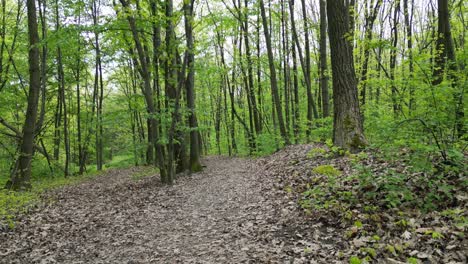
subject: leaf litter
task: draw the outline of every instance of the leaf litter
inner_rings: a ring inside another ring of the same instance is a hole
[[[407,257],[417,258],[422,263],[466,263],[467,240],[458,236],[461,232],[436,215],[413,215],[409,222],[411,227],[404,230],[394,223],[396,218],[388,211],[382,211],[380,223],[375,226],[361,218],[359,210],[355,210],[356,219],[361,219],[362,223],[357,227],[342,217],[339,212],[305,211],[299,204],[302,193],[315,177],[312,168],[332,162],[345,176],[354,172],[347,158],[323,159],[306,157],[313,145],[291,146],[268,157],[255,160],[237,158],[209,157],[204,160],[205,171],[187,176],[179,177],[175,185],[166,187],[160,184],[158,174],[136,181],[131,178],[140,169],[112,170],[103,176],[78,185],[67,187],[47,193],[41,206],[18,220],[15,229],[0,232],[0,263],[348,263],[351,256],[374,255],[367,260],[385,263],[404,263]],[[434,232],[443,236],[434,238]]]

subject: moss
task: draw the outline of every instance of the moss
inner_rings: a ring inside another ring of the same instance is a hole
[[[322,165],[315,167],[313,170],[315,173],[327,176],[338,176],[342,173],[340,171],[335,168],[331,165]]]
[[[361,137],[358,133],[354,133],[354,134],[351,140],[350,145],[350,150],[354,152],[363,149],[367,144],[363,137]]]
[[[193,173],[199,172],[203,170],[203,168],[201,164],[197,162],[198,163],[195,163],[191,165],[191,170],[189,170]]]

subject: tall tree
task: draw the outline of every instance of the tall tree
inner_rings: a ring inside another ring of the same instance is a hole
[[[414,4],[414,0],[411,0],[411,10],[408,4],[408,0],[403,0],[404,16],[406,32],[407,47],[408,51],[409,71],[409,80],[412,80],[414,77],[413,72],[414,74],[413,44],[413,28]],[[409,108],[410,114],[415,108],[415,101],[414,94],[415,90],[414,86],[410,81],[409,88]]]
[[[395,72],[397,64],[397,54],[398,36],[400,7],[400,0],[396,0],[393,4],[393,15],[391,32],[392,38],[392,48],[390,52],[390,68],[391,90],[391,95],[394,115],[397,116],[401,111],[401,106],[399,100],[399,90],[395,82]]]
[[[19,148],[20,154],[12,171],[10,180],[7,184],[7,188],[15,190],[26,190],[31,188],[30,180],[31,176],[31,164],[34,151],[35,130],[38,107],[39,95],[41,87],[40,70],[39,41],[38,26],[35,0],[27,0],[28,35],[29,39],[29,50],[28,54],[29,72],[29,88],[27,104],[26,118],[23,127],[23,132]]]
[[[334,144],[342,148],[352,151],[357,151],[366,145],[366,140],[364,136],[362,119],[359,106],[357,84],[353,59],[353,50],[352,45],[347,37],[350,33],[350,24],[349,7],[346,0],[337,0],[335,1],[327,1],[327,14],[329,27],[328,30],[330,43],[332,70],[333,90],[334,117],[333,136],[333,140]]]
[[[451,29],[450,20],[449,5],[448,0],[438,0],[438,20],[437,41],[436,45],[437,49],[433,74],[433,84],[436,85],[442,83],[445,74],[453,86],[457,86],[457,78],[456,74],[457,68],[455,52]],[[456,107],[455,110],[455,125],[458,137],[461,137],[466,133],[464,121],[464,93],[463,89],[460,91],[456,91],[459,89],[455,89],[454,98]]]
[[[290,144],[289,138],[286,129],[283,117],[283,115],[278,89],[278,84],[276,74],[275,62],[274,59],[270,33],[269,26],[264,5],[264,1],[260,0],[260,6],[262,21],[267,49],[270,73],[271,91],[274,102],[277,117],[281,135],[286,145]]]
[[[151,148],[155,148],[158,158],[161,179],[163,182],[167,182],[167,173],[163,150],[162,146],[159,142],[159,129],[158,118],[156,118],[156,110],[153,92],[151,85],[151,78],[150,71],[147,59],[147,54],[142,44],[141,38],[137,28],[135,17],[132,15],[129,4],[126,0],[120,0],[121,3],[124,9],[125,15],[129,24],[133,39],[137,52],[136,58],[133,62],[137,65],[138,71],[143,81],[142,93],[143,93],[145,99],[146,107],[148,114],[148,121],[154,129],[151,130],[152,136],[148,134],[148,139],[151,136]]]
[[[326,4],[326,0],[320,0],[320,43],[319,47],[320,51],[319,50],[320,56],[320,85],[322,101],[322,107],[323,117],[327,117],[330,115],[329,106],[329,98],[328,83],[329,77],[328,79],[327,50],[327,38],[326,34],[327,30]]]
[[[195,61],[195,55],[193,33],[193,18],[194,0],[189,1],[184,1],[185,29],[188,54],[188,74],[186,84],[187,102],[187,106],[189,110],[189,117],[190,139],[190,156],[189,167],[191,172],[196,172],[202,169],[200,161],[200,156],[198,128],[198,124],[196,115],[195,100],[195,93],[194,89],[195,79],[195,69],[194,65]]]
[[[365,21],[365,26],[364,30],[365,32],[365,36],[363,48],[364,50],[364,59],[361,71],[360,86],[361,84],[361,102],[364,106],[366,102],[367,90],[368,68],[370,57],[370,42],[372,41],[373,33],[373,26],[378,14],[382,0],[377,0],[374,7],[374,0],[370,0],[370,8],[366,8]]]

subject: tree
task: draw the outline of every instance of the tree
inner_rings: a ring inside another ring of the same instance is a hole
[[[326,4],[326,0],[320,0],[320,48],[319,46],[320,52],[320,86],[322,98],[322,103],[323,117],[328,117],[330,113],[329,108],[329,98],[328,85],[329,77],[328,79],[327,58],[327,38],[326,34],[327,30]]]
[[[276,72],[272,46],[270,33],[267,18],[264,4],[264,0],[260,0],[260,6],[262,21],[264,32],[265,39],[267,47],[267,51],[270,71],[271,90],[278,120],[281,135],[286,145],[290,144],[289,138],[286,129],[283,117],[282,109],[279,96],[278,89],[278,84],[276,76]]]
[[[332,70],[333,90],[334,119],[333,132],[333,143],[339,147],[352,151],[357,151],[366,145],[366,141],[363,131],[363,125],[358,100],[357,82],[355,74],[353,59],[353,51],[352,46],[349,40],[350,36],[350,26],[349,7],[346,0],[337,0],[335,1],[327,1],[327,14],[329,27],[328,30],[330,42]]]
[[[29,64],[29,88],[27,104],[26,118],[23,127],[23,131],[19,151],[20,151],[18,159],[11,173],[11,179],[7,184],[7,188],[15,190],[26,190],[31,188],[30,180],[31,176],[31,164],[34,152],[35,129],[38,107],[40,89],[41,89],[40,71],[39,44],[40,41],[38,31],[38,26],[35,0],[27,0],[27,12],[29,44],[28,60]]]
[[[437,40],[436,47],[437,49],[433,74],[433,85],[437,85],[441,84],[444,78],[445,73],[453,86],[457,86],[457,75],[456,77],[457,68],[454,45],[451,30],[449,11],[448,0],[438,0],[438,21]],[[456,129],[458,137],[465,135],[464,114],[464,91],[459,92],[455,92],[454,96],[455,106],[456,104],[455,117]]]
[[[189,117],[190,139],[190,156],[189,167],[191,172],[196,172],[202,169],[200,161],[199,137],[198,132],[198,126],[196,114],[195,101],[195,93],[194,89],[195,79],[195,70],[194,66],[195,60],[194,50],[193,27],[193,10],[194,0],[190,1],[184,1],[185,26],[187,47],[188,53],[188,74],[186,84],[187,101],[187,105],[189,109]]]

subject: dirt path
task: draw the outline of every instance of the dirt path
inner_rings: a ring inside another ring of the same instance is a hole
[[[131,178],[132,170],[115,171],[107,175],[77,186],[64,188],[52,196],[58,201],[21,220],[15,232],[0,234],[0,263],[7,263],[259,263],[282,263],[287,262],[302,263],[300,256],[304,248],[319,249],[320,245],[305,241],[290,222],[296,216],[280,200],[275,198],[272,184],[268,179],[260,177],[254,162],[246,159],[209,158],[203,162],[207,167],[203,172],[182,178],[173,186],[161,186],[156,176],[135,182]],[[298,223],[302,228],[310,230],[307,226]]]

